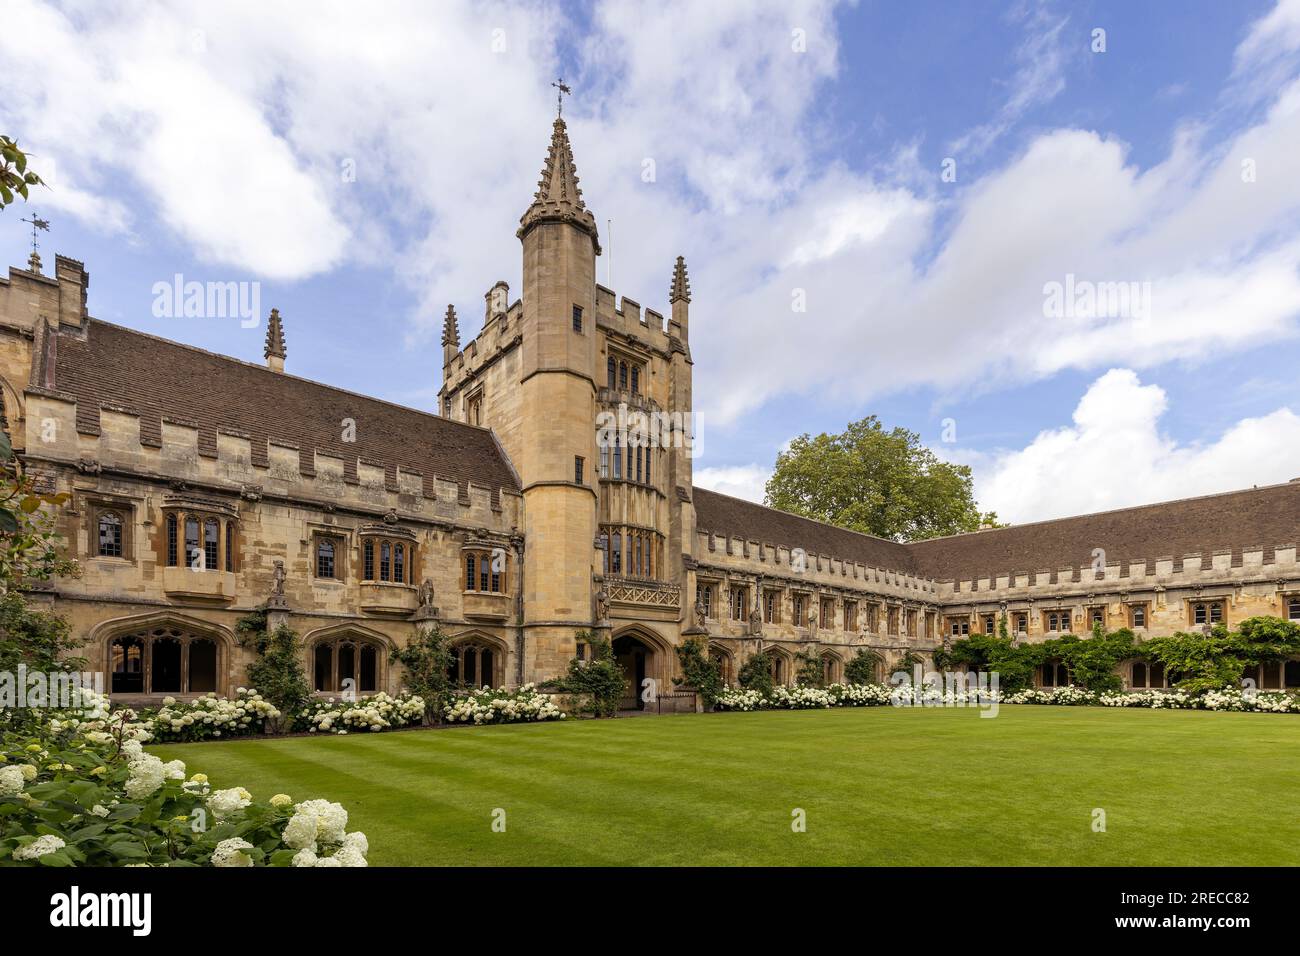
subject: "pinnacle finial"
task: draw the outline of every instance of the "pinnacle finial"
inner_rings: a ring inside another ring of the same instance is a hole
[[[586,207],[581,190],[565,121],[558,115],[553,124],[552,139],[533,201],[520,220],[521,225],[517,234],[521,238],[532,225],[545,221],[567,222],[588,233],[592,238],[596,254],[601,254],[594,215]]]
[[[455,311],[454,306],[449,304],[445,315],[443,332],[441,344],[445,347],[449,345],[459,350],[460,340],[457,317]]]
[[[679,255],[676,260],[669,301],[671,303],[679,300],[689,303],[691,299],[690,287],[684,257]]]
[[[286,358],[286,348],[282,322],[280,314],[277,308],[272,308],[269,316],[264,353],[264,358],[269,359],[275,357],[282,360]]]

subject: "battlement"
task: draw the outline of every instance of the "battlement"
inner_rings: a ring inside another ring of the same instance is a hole
[[[477,376],[484,366],[497,359],[503,351],[507,351],[516,344],[520,333],[520,323],[522,315],[522,300],[516,300],[500,311],[489,312],[479,333],[454,355],[444,367],[444,391],[452,391],[468,380]],[[504,282],[493,288],[505,288]]]
[[[87,315],[86,306],[89,277],[82,262],[62,255],[55,255],[55,275],[51,277],[38,272],[10,267],[7,277],[0,277],[0,315],[8,322],[30,330],[43,320],[55,322],[64,326],[81,327]]]
[[[786,546],[729,536],[701,530],[696,532],[698,558],[706,564],[714,561],[741,571],[768,576],[775,583],[780,582],[796,588],[805,580],[809,588],[834,588],[869,591],[919,603],[937,601],[937,584],[932,580],[891,569],[879,568],[817,552],[799,552]]]
[[[27,390],[26,445],[29,460],[64,465],[85,473],[118,472],[147,479],[200,485],[255,500],[267,496],[325,508],[353,508],[427,520],[440,519],[486,527],[509,528],[522,525],[522,496],[512,488],[493,488],[470,481],[463,482],[360,457],[349,459],[320,449],[277,438],[255,441],[249,434],[219,428],[214,449],[201,449],[199,423],[164,415],[158,437],[144,433],[140,415],[104,403],[98,410],[99,426],[78,426],[77,403],[72,396],[46,389]]]
[[[640,303],[625,296],[619,302],[615,292],[597,283],[596,290],[597,321],[605,330],[637,341],[652,350],[663,353],[670,350],[670,338],[664,317],[660,312],[647,308],[643,309]]]
[[[1095,570],[1091,564],[1025,572],[1011,572],[963,580],[938,581],[938,596],[947,603],[980,604],[1058,595],[1076,597],[1094,592],[1100,594],[1180,589],[1193,590],[1204,587],[1263,581],[1281,581],[1300,586],[1300,570],[1295,542],[1270,546],[1258,545],[1177,556],[1162,556],[1151,559],[1107,562],[1104,571]]]

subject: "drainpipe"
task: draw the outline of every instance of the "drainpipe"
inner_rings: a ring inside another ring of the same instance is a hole
[[[516,542],[514,547],[517,556],[518,584],[515,601],[516,609],[516,664],[517,686],[521,686],[524,682],[524,662],[525,638],[523,620],[523,599],[525,579],[525,573],[524,548],[521,543]]]

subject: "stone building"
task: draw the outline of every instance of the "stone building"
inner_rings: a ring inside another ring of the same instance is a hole
[[[634,687],[671,691],[679,643],[702,636],[731,679],[748,656],[766,649],[783,683],[810,654],[834,680],[859,648],[872,648],[886,665],[1007,620],[1011,634],[1028,641],[1088,630],[1094,620],[1151,636],[1264,614],[1300,620],[1300,482],[905,544],[843,530],[694,487],[691,456],[690,286],[683,258],[673,264],[666,312],[654,311],[595,283],[599,231],[580,191],[565,123],[557,118],[537,193],[520,220],[523,295],[513,301],[504,281],[487,290],[482,328],[462,347],[456,311],[446,311],[438,415],[421,412],[293,376],[286,371],[286,323],[271,310],[262,365],[225,357],[93,319],[86,312],[88,276],[81,262],[59,256],[50,278],[35,260],[0,281],[0,380],[5,430],[43,486],[72,494],[57,520],[85,574],[49,583],[37,596],[67,617],[115,696],[128,701],[232,691],[244,681],[250,654],[235,639],[235,623],[254,609],[267,608],[303,636],[305,665],[317,691],[400,689],[389,651],[435,620],[455,640],[457,680],[508,686],[555,677],[587,649],[579,639],[586,631],[610,637]],[[1258,674],[1263,687],[1300,687],[1300,662]],[[1122,676],[1131,687],[1164,686],[1165,676],[1127,663]],[[1039,677],[1049,686],[1070,676],[1049,665]]]

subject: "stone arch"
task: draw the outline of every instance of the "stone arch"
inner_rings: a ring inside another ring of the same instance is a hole
[[[674,654],[672,647],[662,637],[645,627],[633,624],[615,633],[611,641],[615,656],[628,679],[628,686],[620,709],[644,709],[646,705],[644,698],[646,678],[654,681],[653,688],[656,694],[668,693],[671,689]]]
[[[823,683],[828,685],[832,683],[842,683],[844,679],[843,669],[844,663],[842,656],[838,652],[826,649],[822,651],[820,657],[822,668],[822,675]]]
[[[20,447],[25,445],[25,436],[15,434],[20,422],[24,421],[24,409],[21,396],[4,376],[0,376],[0,424],[11,439],[11,443]]]
[[[343,623],[317,628],[307,633],[303,639],[308,679],[313,692],[322,694],[349,693],[360,695],[372,694],[387,688],[388,656],[394,642],[384,633],[357,623]]]
[[[107,692],[114,697],[194,697],[209,693],[230,694],[229,678],[235,643],[234,634],[226,627],[172,610],[158,611],[109,619],[96,624],[87,635],[87,644],[102,663]]]
[[[707,647],[707,654],[710,659],[718,660],[721,665],[721,675],[724,682],[730,685],[735,685],[737,678],[735,656],[729,648],[720,642],[716,641],[710,641]]]
[[[778,645],[771,645],[763,648],[762,652],[768,654],[772,661],[771,670],[773,684],[777,686],[789,686],[794,683],[795,675],[794,659],[790,653]]]
[[[475,629],[453,635],[448,643],[454,660],[448,670],[448,676],[454,685],[479,688],[486,684],[495,688],[505,686],[509,648],[504,640],[482,630]]]

